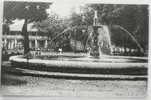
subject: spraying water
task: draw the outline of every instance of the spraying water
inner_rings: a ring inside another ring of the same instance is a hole
[[[86,41],[85,47],[89,47],[89,51],[88,49],[90,55],[96,57],[97,57],[105,55],[110,55],[112,54],[111,50],[112,52],[111,48],[112,50],[111,45],[111,41],[109,27],[106,25],[100,25],[99,21],[98,23],[97,11],[94,12],[93,26],[89,27],[88,29],[88,33],[89,35]],[[114,27],[117,27],[121,29],[127,33],[132,39],[140,49],[142,53],[144,52],[143,48],[141,46],[132,34],[124,28],[118,25],[114,25]],[[71,30],[75,28],[76,27],[69,27],[59,34],[52,39],[51,42],[61,35],[65,33],[69,30]]]
[[[99,43],[98,44],[100,49],[99,49],[101,54],[104,55],[110,55],[111,53],[111,43],[110,34],[108,26],[104,25],[101,26],[103,27],[98,29],[99,33],[98,39],[99,41],[98,40]]]
[[[90,51],[90,55],[96,57],[100,57],[104,55],[110,55],[111,53],[111,43],[110,34],[108,26],[104,25],[100,25],[97,14],[97,11],[94,11],[94,16],[92,29],[91,29],[92,31],[90,35],[91,35]]]
[[[136,39],[128,30],[123,27],[119,25],[114,25],[114,27],[117,27],[126,32],[132,39],[136,44],[142,53],[144,53],[144,50],[140,44]]]
[[[90,45],[89,43],[90,50],[89,48],[90,54],[91,56],[98,57],[104,55],[110,55],[111,53],[111,43],[110,34],[108,26],[104,25],[99,25],[97,14],[97,11],[95,11],[94,14],[94,19],[93,23],[94,22],[92,27],[90,27],[91,29],[88,28],[88,30],[90,30],[88,34],[89,34],[88,39],[86,41],[86,48],[88,44],[88,42],[90,39]],[[70,28],[70,27],[66,29],[62,32],[53,38],[50,43],[58,37],[65,33],[69,30],[71,30],[75,28],[75,27]]]

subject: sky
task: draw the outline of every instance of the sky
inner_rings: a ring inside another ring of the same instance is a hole
[[[51,12],[58,14],[59,16],[64,18],[65,17],[69,17],[71,14],[71,12],[76,11],[74,12],[80,13],[80,6],[83,6],[84,4],[84,2],[77,0],[52,0],[53,4],[51,5],[49,11],[48,9],[48,13],[52,13]]]

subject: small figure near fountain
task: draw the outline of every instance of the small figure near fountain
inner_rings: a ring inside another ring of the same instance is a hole
[[[61,53],[62,55],[62,48],[60,48],[58,50],[60,55]]]

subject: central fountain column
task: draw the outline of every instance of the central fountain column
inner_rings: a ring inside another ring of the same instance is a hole
[[[92,36],[92,40],[91,44],[92,42],[91,47],[90,55],[95,57],[99,57],[100,55],[100,53],[98,43],[99,42],[98,39],[98,34],[99,36],[98,29],[100,27],[96,26],[93,26],[93,32]]]
[[[100,53],[99,44],[99,39],[98,38],[99,34],[98,29],[102,27],[100,26],[99,26],[98,22],[97,11],[94,12],[94,18],[93,25],[92,29],[93,28],[92,38],[92,42],[90,43],[92,43],[91,46],[90,55],[94,57],[99,57],[101,52]]]

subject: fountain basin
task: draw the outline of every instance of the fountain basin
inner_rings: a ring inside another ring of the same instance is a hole
[[[22,68],[27,69],[51,72],[55,72],[70,73],[75,73],[92,74],[110,74],[131,75],[146,75],[147,73],[147,68],[148,62],[147,64],[147,59],[142,57],[126,57],[110,56],[106,56],[101,58],[97,58],[82,56],[77,56],[61,55],[58,55],[54,56],[40,56],[35,58],[29,59],[28,60],[22,56],[14,56],[10,57],[10,60],[13,66]]]

